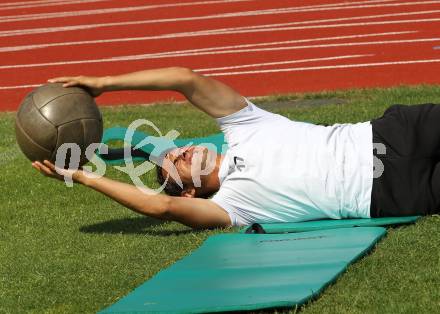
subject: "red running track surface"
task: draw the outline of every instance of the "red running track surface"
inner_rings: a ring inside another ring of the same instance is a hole
[[[376,0],[360,0],[347,2],[342,0],[310,0],[298,2],[283,0],[164,0],[160,1],[132,0],[42,0],[24,1],[0,3],[0,110],[16,110],[25,94],[51,77],[71,75],[111,75],[151,68],[174,66],[185,66],[223,81],[246,96],[260,96],[269,94],[397,85],[401,84],[438,83],[440,79],[440,1]],[[118,92],[104,95],[97,99],[101,105],[146,103],[181,98],[178,94],[166,92]]]

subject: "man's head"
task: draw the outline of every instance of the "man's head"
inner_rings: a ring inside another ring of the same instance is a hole
[[[190,197],[208,197],[217,191],[219,187],[218,172],[221,160],[221,156],[203,146],[187,146],[185,147],[172,149],[165,155],[161,167],[157,167],[157,178],[160,185],[167,181],[164,190],[168,195]]]

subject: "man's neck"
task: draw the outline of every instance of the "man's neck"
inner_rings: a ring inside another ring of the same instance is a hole
[[[216,161],[215,166],[209,178],[206,186],[208,190],[213,191],[217,191],[220,187],[219,171],[224,158],[224,155],[220,154],[218,154],[216,158]]]

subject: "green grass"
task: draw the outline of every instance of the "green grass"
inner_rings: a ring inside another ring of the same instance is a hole
[[[34,171],[16,146],[13,125],[14,113],[0,113],[0,249],[0,313],[91,313],[113,303],[159,271],[175,262],[199,246],[208,236],[229,230],[195,232],[175,223],[165,223],[135,214],[99,194],[79,185],[69,189],[59,182],[46,179]],[[380,242],[371,254],[349,268],[343,276],[317,299],[301,309],[303,313],[379,313],[437,312],[440,307],[440,217],[426,217],[414,225],[391,230],[386,238]],[[396,103],[408,104],[430,102],[440,103],[440,87],[432,86],[388,88],[299,95],[282,95],[255,100],[262,107],[298,120],[327,124],[364,121],[380,116],[388,105]],[[216,124],[205,115],[186,105],[167,104],[152,106],[124,106],[102,109],[106,126],[126,126],[136,118],[145,118],[154,121],[163,133],[175,128],[184,137],[200,136],[218,132]],[[106,172],[109,177],[129,182],[129,177],[111,168]],[[155,186],[153,172],[144,177],[146,185]]]

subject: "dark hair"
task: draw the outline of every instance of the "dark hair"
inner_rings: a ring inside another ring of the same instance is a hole
[[[174,196],[181,196],[182,191],[183,193],[183,188],[182,188],[175,182],[171,180],[168,180],[164,188],[164,190],[167,195]],[[156,170],[157,180],[160,185],[163,185],[166,179],[163,174],[162,167],[158,166],[156,166]]]

